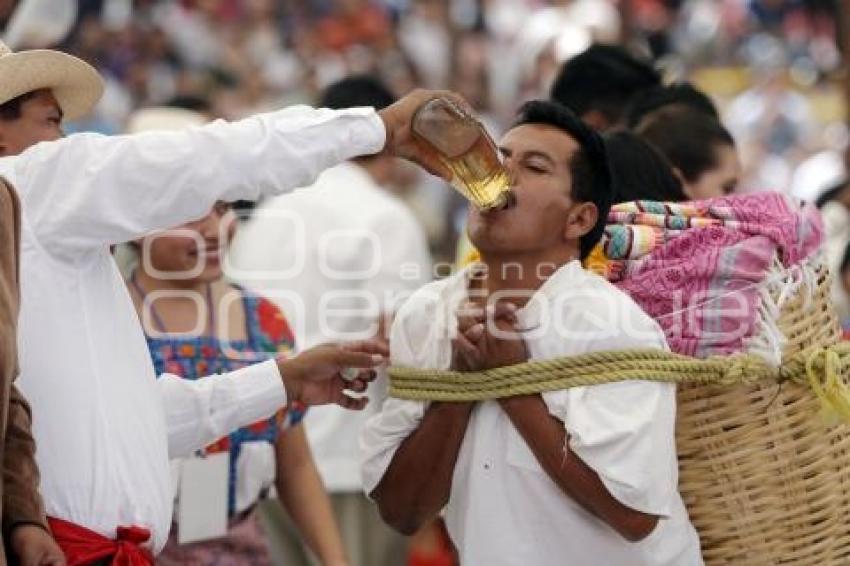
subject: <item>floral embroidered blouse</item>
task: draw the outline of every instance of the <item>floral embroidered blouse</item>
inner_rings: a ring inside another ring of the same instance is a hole
[[[246,340],[223,341],[211,336],[160,335],[156,337],[146,336],[147,342],[157,375],[168,373],[192,380],[199,379],[207,375],[231,371],[250,364],[260,362],[280,354],[289,354],[294,348],[294,337],[289,325],[282,312],[270,301],[239,288],[242,295],[247,329]],[[240,465],[240,455],[248,443],[264,442],[274,444],[280,429],[296,425],[303,419],[305,407],[291,404],[272,417],[237,430],[206,448],[205,453],[230,451],[229,513],[233,515],[244,510],[245,504],[237,505],[237,490],[241,480],[238,473],[245,473],[251,466]]]

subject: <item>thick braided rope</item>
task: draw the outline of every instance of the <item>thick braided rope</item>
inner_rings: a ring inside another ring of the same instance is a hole
[[[738,354],[701,359],[657,350],[631,350],[598,352],[543,361],[534,361],[478,372],[445,371],[397,367],[390,368],[390,395],[401,399],[425,401],[479,401],[629,380],[644,380],[677,383],[730,385],[754,383],[767,380],[778,382],[791,381],[809,386],[827,407],[850,417],[850,391],[845,384],[850,371],[850,343],[845,342],[830,346],[811,348],[789,358],[777,369],[756,355]]]

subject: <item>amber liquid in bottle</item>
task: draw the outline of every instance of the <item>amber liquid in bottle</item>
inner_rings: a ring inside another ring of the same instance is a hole
[[[511,200],[510,181],[499,159],[495,144],[480,123],[447,99],[439,98],[430,101],[419,109],[413,119],[413,131],[427,142],[428,147],[452,173],[451,185],[477,207],[483,210],[505,207]]]

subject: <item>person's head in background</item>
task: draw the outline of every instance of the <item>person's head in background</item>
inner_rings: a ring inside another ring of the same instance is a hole
[[[180,94],[169,99],[163,106],[170,108],[175,108],[187,110],[194,112],[210,119],[213,117],[213,110],[212,105],[209,99],[201,96],[190,94]]]
[[[822,208],[830,202],[836,202],[850,209],[850,181],[843,180],[839,183],[832,186],[821,193],[816,199],[815,203],[817,208]]]
[[[377,111],[395,103],[395,97],[383,83],[375,77],[370,75],[354,75],[331,84],[324,90],[319,99],[318,106],[333,109],[344,109],[358,107],[372,107]],[[353,162],[364,168],[378,185],[385,185],[393,179],[396,160],[389,154],[383,152],[374,155],[355,158]]]
[[[167,287],[181,289],[198,289],[220,280],[224,275],[222,261],[235,234],[237,223],[230,204],[220,200],[203,218],[184,224],[173,229],[153,234],[136,241],[135,246],[140,255],[137,269],[148,280],[157,280],[157,287]]]
[[[687,200],[680,181],[674,174],[668,161],[653,147],[632,132],[624,130],[606,133],[604,138],[613,187],[613,203],[641,200],[676,202]]]
[[[721,123],[707,114],[682,105],[671,105],[655,111],[646,116],[634,130],[638,135],[658,149],[671,164],[675,175],[681,180],[684,191],[689,199],[696,200],[720,197],[734,192],[741,176],[741,166],[732,136]]]
[[[498,145],[506,169],[513,181],[513,189],[516,199],[514,207],[497,211],[482,212],[472,207],[469,213],[468,234],[485,261],[529,261],[562,265],[573,259],[585,258],[601,237],[611,202],[611,184],[603,142],[599,136],[567,108],[549,101],[532,101],[523,105],[514,124],[501,139]]]
[[[646,116],[664,107],[675,106],[684,106],[703,113],[719,122],[720,116],[714,103],[708,95],[686,82],[682,82],[669,85],[653,87],[638,94],[633,98],[626,112],[625,126],[630,129],[636,128]]]
[[[651,64],[634,57],[621,47],[598,44],[594,44],[586,50],[570,59],[563,65],[553,84],[550,99],[566,106],[597,131],[604,131],[622,124],[626,109],[634,96],[646,90],[660,85],[661,77]]]

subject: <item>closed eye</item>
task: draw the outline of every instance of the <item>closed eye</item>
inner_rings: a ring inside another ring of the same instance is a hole
[[[540,165],[534,164],[527,164],[526,163],[525,168],[537,174],[543,174],[548,173],[548,169]]]

